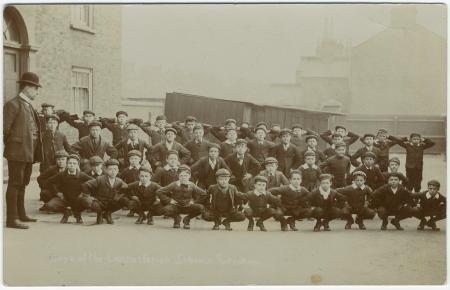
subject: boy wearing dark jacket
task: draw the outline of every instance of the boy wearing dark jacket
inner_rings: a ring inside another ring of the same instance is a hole
[[[417,229],[420,230],[424,230],[425,225],[429,227],[435,231],[439,231],[439,229],[436,225],[436,221],[438,221],[446,218],[446,197],[442,195],[439,191],[440,187],[440,183],[436,180],[430,180],[427,185],[429,190],[414,195],[419,201],[420,208],[419,215],[421,221]],[[430,217],[428,221],[426,219],[427,215]]]
[[[53,198],[54,197],[54,193],[48,182],[50,178],[65,170],[67,165],[67,159],[69,156],[66,151],[57,151],[55,154],[56,161],[56,165],[49,167],[46,171],[42,173],[37,177],[37,181],[41,190],[40,195],[40,200],[46,203]],[[44,206],[39,209],[45,212],[46,208],[46,204]]]
[[[203,189],[208,189],[212,185],[216,184],[216,173],[218,170],[223,168],[229,170],[228,166],[223,158],[219,156],[220,154],[220,146],[212,142],[208,151],[208,156],[202,157],[197,161],[191,167],[192,174],[195,180],[197,180],[197,185]]]
[[[320,164],[320,168],[323,172],[331,174],[334,177],[333,182],[333,188],[338,188],[347,186],[347,177],[349,173],[351,165],[351,162],[349,157],[345,155],[346,147],[344,142],[339,143],[335,144],[335,148],[336,154],[326,160]]]
[[[366,175],[366,182],[365,184],[374,190],[383,185],[384,183],[384,177],[379,168],[375,163],[376,157],[376,155],[372,152],[366,152],[362,157],[363,164],[358,167],[354,170],[354,172],[359,171],[363,171]]]
[[[301,185],[307,189],[309,191],[311,191],[318,187],[319,183],[319,177],[322,173],[319,166],[316,163],[316,153],[312,151],[307,151],[305,154],[305,160],[306,162],[298,168],[302,175],[302,183]]]

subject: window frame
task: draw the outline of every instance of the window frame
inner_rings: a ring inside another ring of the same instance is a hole
[[[71,21],[70,26],[72,29],[87,32],[93,34],[95,34],[94,18],[94,5],[90,4],[79,4],[75,5],[71,5]],[[82,23],[79,19],[82,14],[82,8],[84,7],[87,6],[88,8],[89,15],[88,20],[89,20],[89,24]]]
[[[74,110],[76,110],[76,102],[74,92],[75,88],[81,89],[87,87],[80,86],[79,84],[75,84],[75,81],[73,75],[75,73],[83,73],[88,74],[88,108],[86,109],[92,110],[93,108],[93,98],[94,100],[93,91],[93,68],[77,66],[72,66],[71,71],[71,91],[72,89],[71,98],[71,102]],[[85,111],[86,108],[81,109]],[[79,113],[83,113],[81,112],[76,112]]]

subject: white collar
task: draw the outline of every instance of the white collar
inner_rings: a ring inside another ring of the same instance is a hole
[[[214,165],[217,163],[217,160],[214,160],[214,161],[209,158],[208,157],[209,163],[209,164]]]
[[[352,187],[355,189],[359,188],[358,187],[355,183],[352,183]],[[365,189],[366,185],[365,184],[361,186],[360,189],[363,190]]]
[[[30,104],[32,104],[32,100],[22,92],[20,92],[19,95],[23,100]]]
[[[295,188],[292,184],[289,184],[290,189],[294,190],[292,191],[297,191],[301,190],[302,187],[300,186],[299,188]]]
[[[127,144],[133,144],[131,143],[135,144],[139,144],[139,139],[136,140],[136,142],[134,142],[130,139],[128,139],[127,142]]]
[[[364,167],[369,170],[371,170],[375,167],[374,166],[370,167],[367,167],[364,163]]]
[[[428,190],[426,194],[427,199],[431,199],[432,198],[431,195]],[[439,197],[439,193],[436,193],[434,197],[433,198],[438,199]]]
[[[98,173],[94,170],[91,170],[92,175],[93,174],[96,174],[101,175],[103,172],[103,170],[100,170],[100,173]]]
[[[194,140],[195,143],[202,143],[203,142],[203,138],[199,140],[195,139]]]
[[[320,192],[325,198],[328,197],[331,191],[331,188],[328,189],[328,191],[324,191],[319,185],[319,190]]]
[[[236,141],[233,142],[227,139],[223,142],[230,145],[232,145],[236,143]]]
[[[177,186],[180,187],[181,185],[181,183],[179,179],[178,181],[176,181]],[[191,183],[189,180],[187,186],[188,184],[188,188],[189,187]]]
[[[138,166],[135,168],[139,170],[141,166],[139,163]],[[129,169],[133,169],[134,167],[130,165],[129,168]]]
[[[290,143],[287,144],[283,143],[282,144],[284,148],[288,148],[290,145]]]
[[[263,193],[258,192],[255,188],[254,193],[254,194],[258,196],[265,195],[266,193],[265,192]]]
[[[172,169],[173,169],[177,170],[178,168],[178,166],[172,168],[169,164],[166,164],[164,167],[165,170],[168,171]]]
[[[143,183],[139,181],[139,184],[137,185],[141,186],[144,185],[146,187],[150,186],[151,182],[152,183],[150,180],[148,184],[143,184]]]
[[[373,149],[373,145],[369,147],[369,146],[366,145],[365,147],[368,151],[372,151]]]
[[[395,187],[395,191],[391,186],[390,188],[393,193],[396,194],[399,189],[398,185],[396,189]]]
[[[309,167],[309,165],[305,163],[305,165],[304,163],[301,167],[305,169],[308,169]],[[311,167],[311,168],[316,169],[319,167],[315,164],[314,163]]]

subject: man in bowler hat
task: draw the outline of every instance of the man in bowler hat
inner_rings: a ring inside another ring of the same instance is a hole
[[[20,93],[15,97],[4,104],[3,113],[4,156],[7,160],[8,164],[8,173],[9,177],[6,194],[6,202],[7,208],[6,227],[21,229],[28,229],[27,225],[20,222],[34,222],[37,220],[27,216],[24,204],[25,187],[29,184],[33,163],[40,162],[43,158],[41,134],[41,127],[38,114],[31,104],[34,99],[38,97],[40,85],[38,76],[31,72],[25,72],[18,82]]]

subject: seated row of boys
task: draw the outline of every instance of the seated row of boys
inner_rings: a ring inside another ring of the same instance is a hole
[[[230,223],[249,219],[248,230],[253,230],[255,217],[257,226],[265,232],[264,221],[272,217],[279,221],[284,232],[289,228],[296,231],[295,221],[304,218],[313,218],[318,219],[313,231],[319,231],[322,227],[328,232],[330,221],[337,218],[347,219],[345,229],[350,229],[354,222],[361,229],[365,229],[363,219],[373,219],[376,211],[382,220],[381,230],[385,230],[388,224],[388,216],[394,216],[390,223],[398,230],[402,230],[400,221],[409,217],[415,217],[421,220],[417,230],[423,230],[425,225],[437,231],[436,221],[445,218],[446,198],[438,192],[441,185],[436,180],[428,181],[428,191],[413,194],[401,185],[402,176],[397,172],[390,172],[387,176],[387,183],[373,191],[366,183],[368,175],[360,169],[351,173],[351,185],[332,188],[334,180],[330,174],[319,174],[318,186],[312,186],[309,190],[302,185],[306,174],[300,170],[292,170],[287,181],[277,169],[277,160],[270,157],[266,159],[266,170],[252,178],[250,184],[253,189],[244,193],[238,188],[243,183],[234,181],[233,173],[229,171],[226,162],[222,162],[222,168],[215,167],[222,160],[218,155],[218,146],[213,146],[209,156],[216,155],[215,164],[206,164],[217,169],[213,175],[202,176],[201,188],[191,181],[193,172],[198,178],[202,168],[193,166],[179,165],[177,151],[168,152],[166,168],[160,168],[153,174],[151,167],[146,164],[140,166],[141,154],[137,149],[128,153],[130,166],[119,174],[119,162],[115,159],[106,160],[104,172],[98,158],[91,158],[93,168],[85,173],[79,170],[79,159],[77,155],[58,152],[56,174],[46,180],[40,177],[38,181],[45,189],[42,194],[46,194],[49,201],[44,205],[45,209],[65,213],[60,222],[65,223],[73,213],[77,223],[82,223],[81,212],[86,209],[97,212],[97,223],[113,223],[111,214],[125,206],[138,213],[139,217],[136,223],[141,225],[146,219],[148,224],[153,224],[153,216],[165,215],[174,219],[174,228],[178,228],[183,220],[183,228],[190,229],[190,220],[201,214],[204,220],[214,222],[214,231],[224,224],[226,230],[231,230]],[[310,160],[310,165],[314,166],[314,160]],[[242,204],[248,204],[243,210]],[[186,214],[182,221],[181,214]],[[354,221],[352,214],[357,215]]]

